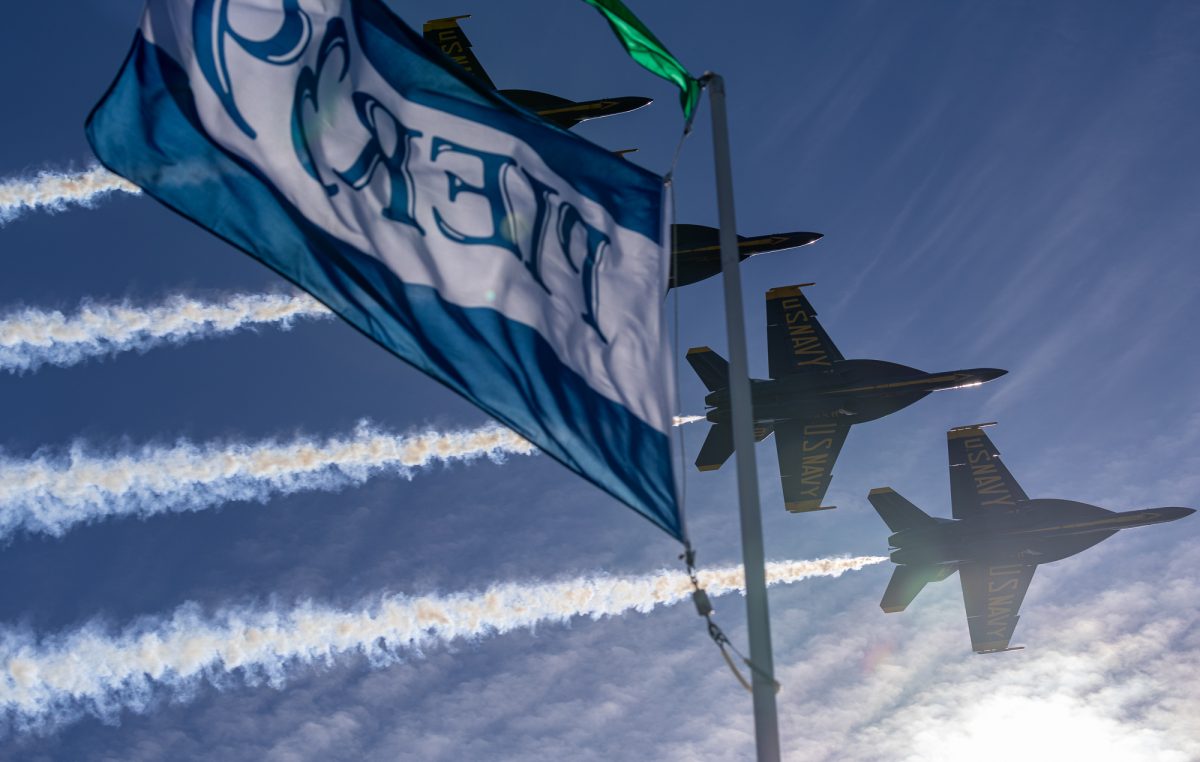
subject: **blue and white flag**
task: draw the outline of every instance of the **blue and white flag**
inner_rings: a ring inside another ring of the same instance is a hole
[[[87,134],[100,161],[163,203],[250,254],[313,295],[363,333],[481,407],[560,461],[630,506],[677,538],[682,534],[671,466],[669,435],[673,409],[673,364],[666,348],[662,304],[668,278],[660,178],[525,112],[465,75],[376,0],[149,0],[134,44],[118,77],[88,120]]]

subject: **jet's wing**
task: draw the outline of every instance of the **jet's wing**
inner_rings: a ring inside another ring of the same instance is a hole
[[[794,419],[775,423],[774,428],[785,507],[790,512],[805,512],[832,508],[835,506],[822,506],[821,502],[831,481],[833,467],[850,428],[850,424],[835,421]]]
[[[834,362],[843,361],[844,357],[817,320],[815,311],[803,293],[800,286],[789,286],[770,289],[766,294],[767,337],[770,377],[778,378],[811,368],[827,368]]]
[[[973,649],[976,653],[987,653],[1007,650],[1019,618],[1018,612],[1037,565],[990,565],[982,563],[966,563],[959,568],[967,618]]]
[[[466,71],[478,79],[489,88],[497,89],[473,52],[470,41],[457,22],[461,19],[470,18],[470,14],[446,18],[429,20],[423,25],[423,35],[426,40],[445,54]]]
[[[947,434],[953,517],[963,519],[988,511],[1003,511],[1013,508],[1018,502],[1027,501],[1028,497],[1000,459],[998,451],[983,430],[983,424],[952,429]]]

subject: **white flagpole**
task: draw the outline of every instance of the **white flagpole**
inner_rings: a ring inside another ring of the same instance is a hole
[[[724,83],[721,76],[710,72],[705,75],[710,96],[720,233],[720,245],[730,368],[731,423],[736,460],[748,623],[757,755],[758,762],[777,762],[781,759],[766,581],[763,537],[757,477],[752,407],[744,324]]]

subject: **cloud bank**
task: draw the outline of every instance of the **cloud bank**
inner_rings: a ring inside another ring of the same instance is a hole
[[[1027,644],[1026,651],[980,656],[971,654],[959,596],[953,588],[896,616],[848,614],[805,645],[805,657],[778,670],[785,685],[803,688],[780,703],[788,718],[783,729],[788,756],[799,759],[871,760],[886,748],[888,758],[907,762],[962,759],[997,760],[1027,759],[1150,760],[1178,762],[1200,758],[1200,728],[1194,723],[1200,702],[1193,688],[1200,676],[1200,630],[1194,612],[1200,585],[1194,573],[1154,582],[1127,582],[1101,592],[1088,590],[1086,581],[1056,579],[1044,570],[1033,584],[1058,601],[1027,601],[1017,642]],[[1099,572],[1109,564],[1076,565],[1075,570]]]

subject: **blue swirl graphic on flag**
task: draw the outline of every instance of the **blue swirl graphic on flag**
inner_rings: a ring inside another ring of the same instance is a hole
[[[298,76],[292,111],[291,132],[293,147],[299,161],[307,173],[324,187],[326,194],[332,197],[339,191],[335,183],[326,183],[322,177],[315,160],[305,127],[305,107],[309,106],[315,114],[321,110],[318,96],[320,79],[329,58],[334,52],[340,52],[342,56],[341,68],[337,73],[337,82],[344,81],[350,68],[350,47],[345,22],[340,18],[334,18],[329,22],[318,53],[318,58],[315,70],[308,66],[303,67]]]
[[[299,0],[283,0],[283,20],[279,29],[273,36],[263,40],[254,40],[239,34],[229,22],[229,0],[196,0],[193,10],[193,40],[197,63],[228,114],[243,133],[253,139],[258,136],[237,107],[226,60],[226,41],[230,38],[252,57],[270,64],[283,66],[295,62],[304,52],[312,36],[312,21],[299,6]]]

